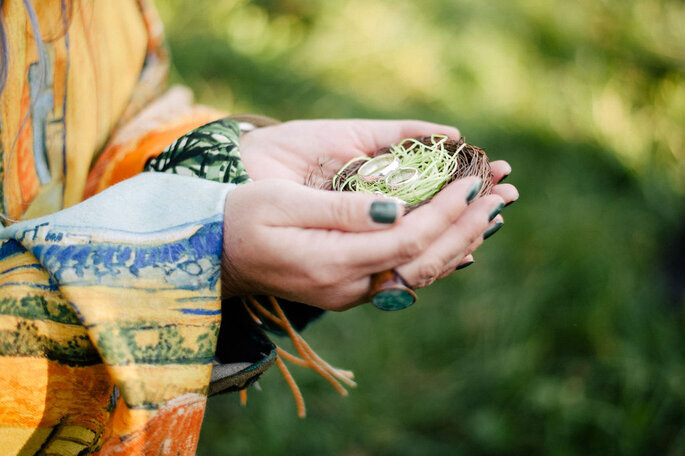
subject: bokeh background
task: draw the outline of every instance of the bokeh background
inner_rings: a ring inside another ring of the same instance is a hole
[[[172,81],[193,87],[199,101],[234,112],[260,113],[283,119],[324,117],[417,118],[458,126],[468,141],[484,147],[492,158],[509,160],[515,170],[509,179],[520,188],[521,199],[505,211],[506,226],[477,252],[476,264],[420,292],[420,302],[405,311],[385,314],[366,305],[343,314],[329,314],[306,331],[305,338],[330,363],[356,371],[359,386],[343,399],[318,375],[296,366],[290,369],[304,392],[309,418],[298,420],[292,396],[278,370],[273,368],[260,379],[261,391],[250,388],[247,408],[241,408],[236,394],[210,399],[198,454],[333,454],[337,455],[514,454],[685,454],[685,3],[678,0],[516,0],[492,2],[457,0],[156,0],[165,24],[174,64]]]

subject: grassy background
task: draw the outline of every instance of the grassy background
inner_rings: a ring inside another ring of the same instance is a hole
[[[198,454],[338,454],[342,455],[485,454],[685,454],[685,15],[685,3],[674,0],[616,0],[469,2],[462,0],[316,0],[157,0],[166,28],[174,62],[173,80],[193,87],[200,101],[234,112],[258,112],[282,119],[330,117],[416,118],[457,125],[470,142],[485,147],[491,157],[508,160],[515,170],[509,180],[518,186],[522,199],[505,212],[506,226],[476,253],[477,264],[420,292],[420,303],[400,313],[382,313],[369,306],[328,316],[306,331],[306,338],[328,362],[356,371],[359,385],[345,400],[316,375],[297,367],[290,368],[304,392],[309,418],[297,420],[292,396],[275,368],[261,378],[262,392],[250,388],[248,408],[240,408],[236,394],[210,399]]]

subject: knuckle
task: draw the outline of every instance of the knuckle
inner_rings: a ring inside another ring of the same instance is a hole
[[[472,240],[468,248],[471,252],[472,251],[476,250],[483,242],[483,235],[482,233],[478,235],[476,235],[474,240]]]
[[[441,279],[445,278],[455,271],[455,268],[451,267],[449,268],[445,268],[440,274],[437,278],[438,280]]]
[[[342,226],[346,226],[350,224],[354,219],[354,206],[350,198],[340,198],[336,204],[331,205],[332,217],[336,224]]]
[[[427,287],[434,283],[436,279],[435,278],[431,278],[429,279],[424,280],[417,282],[417,284],[413,287],[417,289]]]
[[[423,251],[424,247],[424,242],[420,238],[411,236],[403,238],[399,244],[399,259],[403,261],[408,261],[416,257]]]
[[[318,267],[312,262],[301,269],[299,274],[303,280],[304,283],[308,283],[312,287],[320,288],[325,279],[323,269]]]
[[[420,284],[427,283],[432,283],[438,276],[442,271],[442,265],[432,261],[431,262],[427,262],[420,265],[417,271],[417,278]]]
[[[487,229],[487,225],[486,223],[482,223],[478,225],[478,229],[470,232],[467,238],[467,242],[468,241],[466,245],[467,247],[477,243],[480,239],[482,239],[483,232]]]
[[[339,281],[339,275],[329,268],[317,268],[312,270],[310,278],[314,286],[319,289],[328,289],[334,287]]]
[[[433,215],[435,219],[434,222],[438,226],[447,227],[453,223],[455,216],[450,211],[436,210]]]

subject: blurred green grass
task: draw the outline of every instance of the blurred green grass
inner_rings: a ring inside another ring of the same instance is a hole
[[[458,126],[470,142],[484,147],[492,158],[509,160],[522,199],[505,211],[506,227],[477,251],[476,264],[420,292],[420,303],[400,313],[382,313],[366,305],[343,314],[330,314],[306,331],[306,338],[328,362],[356,371],[359,387],[343,399],[317,375],[294,366],[291,370],[304,392],[309,418],[298,421],[290,392],[275,368],[261,378],[262,392],[250,388],[247,408],[240,408],[236,394],[210,399],[198,454],[336,454],[347,455],[480,454],[685,454],[685,4],[674,0],[507,2],[348,0],[335,2],[294,0],[156,0],[165,23],[174,62],[173,81],[190,85],[202,102],[234,112],[257,112],[283,119],[329,117],[419,118]]]

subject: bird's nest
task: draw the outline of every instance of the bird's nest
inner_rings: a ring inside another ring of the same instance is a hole
[[[430,201],[433,196],[452,181],[469,176],[478,176],[484,181],[478,196],[489,194],[494,184],[492,173],[486,153],[480,148],[466,143],[463,137],[458,140],[454,140],[442,135],[434,135],[427,137],[406,139],[398,144],[379,149],[369,157],[364,156],[353,159],[342,167],[323,187],[337,191],[353,191],[384,195],[401,200],[406,206],[405,210],[410,211]],[[416,170],[414,180],[405,185],[395,186],[389,185],[386,180],[380,179],[370,182],[362,178],[358,173],[359,169],[370,160],[383,154],[391,154],[399,160],[399,165],[404,169]]]

